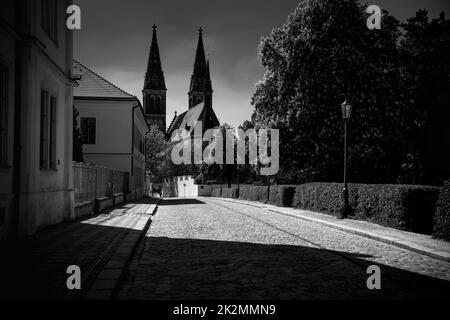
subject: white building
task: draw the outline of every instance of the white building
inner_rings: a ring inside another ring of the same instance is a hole
[[[31,235],[41,228],[73,217],[72,144],[72,103],[73,82],[71,77],[72,67],[72,32],[66,28],[66,9],[72,1],[42,0],[2,0],[0,7],[0,238],[18,235]]]
[[[162,196],[166,198],[177,197],[189,198],[203,196],[211,196],[212,185],[195,184],[195,177],[190,175],[186,175],[184,176],[177,176],[165,178],[162,185]]]
[[[83,139],[83,154],[84,162],[97,164],[130,172],[128,200],[142,198],[145,188],[145,136],[148,131],[148,127],[141,104],[137,98],[125,92],[80,63],[74,60],[74,76],[79,78],[79,86],[74,89],[74,104],[79,113],[78,123]]]

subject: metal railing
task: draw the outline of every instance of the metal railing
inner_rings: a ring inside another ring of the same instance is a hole
[[[73,163],[74,181],[75,205],[93,201],[97,198],[110,197],[118,193],[122,193],[127,194],[129,191],[129,173],[124,171],[114,169],[98,165],[75,162]]]

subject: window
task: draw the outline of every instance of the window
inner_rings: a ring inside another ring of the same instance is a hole
[[[81,126],[82,143],[85,144],[96,144],[96,118],[90,118],[82,117],[81,120]]]
[[[50,130],[49,137],[49,152],[50,168],[55,169],[56,167],[56,162],[55,164],[56,158],[56,98],[52,96],[50,98],[50,115],[49,122],[50,120],[49,132]]]
[[[148,98],[145,103],[146,103],[145,109],[145,113],[148,114],[152,113],[150,111],[150,102]]]
[[[1,65],[0,66],[0,166],[7,166],[7,132],[8,118],[8,88],[9,90],[8,72],[7,68]]]
[[[153,96],[151,96],[147,98],[146,107],[146,114],[150,114],[154,113],[155,99],[155,97]]]
[[[56,97],[51,95],[48,91],[43,89],[41,92],[41,105],[40,138],[40,167],[43,169],[56,169],[56,101]]]
[[[148,113],[153,113],[154,107],[154,98],[153,95],[150,99],[150,112]]]
[[[55,43],[57,43],[57,19],[58,15],[57,8],[57,0],[42,0],[41,16],[42,28]]]
[[[157,111],[158,113],[162,111],[161,108],[161,98],[159,95],[157,98],[157,107],[156,105]]]

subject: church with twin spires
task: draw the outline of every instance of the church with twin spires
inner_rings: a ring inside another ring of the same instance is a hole
[[[203,132],[211,128],[218,127],[220,123],[213,109],[212,102],[212,97],[213,93],[210,73],[209,60],[206,59],[202,36],[203,30],[199,29],[198,41],[194,64],[193,72],[191,76],[188,97],[187,110],[179,115],[175,114],[168,128],[166,125],[166,99],[167,89],[165,83],[164,73],[162,67],[157,37],[156,27],[154,24],[153,29],[153,33],[143,91],[143,104],[145,117],[149,125],[156,125],[170,138],[173,132],[178,129],[184,129],[190,132],[192,131],[196,122],[201,121],[203,126]]]

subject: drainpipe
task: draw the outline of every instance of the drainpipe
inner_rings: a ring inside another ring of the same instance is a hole
[[[131,151],[131,174],[130,178],[131,186],[131,192],[133,195],[134,189],[134,139],[135,118],[134,117],[136,108],[139,108],[139,104],[132,108],[132,129],[131,134],[132,138]]]

